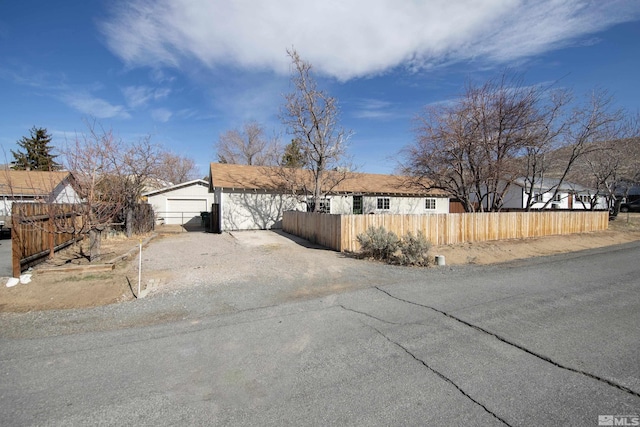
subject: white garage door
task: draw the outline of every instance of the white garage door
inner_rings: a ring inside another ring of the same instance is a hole
[[[200,212],[205,211],[209,211],[210,209],[206,199],[167,199],[167,211],[165,215],[165,223],[168,224],[188,224],[187,223],[195,225],[201,222]]]

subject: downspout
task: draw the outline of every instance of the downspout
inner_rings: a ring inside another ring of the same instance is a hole
[[[223,210],[223,193],[224,195],[222,188],[219,188],[214,191],[217,193],[217,198],[219,207],[218,224],[218,229],[219,229],[221,233],[225,231],[223,228],[224,223],[223,219],[224,215]]]

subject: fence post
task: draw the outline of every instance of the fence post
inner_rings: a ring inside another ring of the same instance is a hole
[[[47,227],[48,238],[49,254],[48,258],[53,260],[55,252],[55,237],[54,230],[55,225],[54,223],[55,217],[53,205],[49,205],[49,215]]]
[[[21,246],[19,243],[19,238],[15,232],[17,230],[18,222],[18,209],[13,209],[11,220],[12,220],[11,240],[12,242],[12,273],[13,277],[19,277],[21,273],[21,263],[20,263],[22,255]]]

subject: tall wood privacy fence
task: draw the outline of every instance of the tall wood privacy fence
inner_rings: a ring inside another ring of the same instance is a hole
[[[54,252],[65,247],[74,242],[77,235],[61,231],[66,230],[81,229],[83,218],[77,211],[79,205],[69,204],[12,203],[12,268],[14,277],[18,277],[22,270],[41,261],[47,256],[52,257]]]
[[[357,241],[357,235],[364,232],[370,227],[383,227],[401,237],[409,232],[415,234],[420,230],[435,245],[507,239],[536,237],[606,230],[608,226],[608,211],[552,211],[530,212],[436,214],[424,215],[334,215],[288,211],[283,216],[283,230],[289,233],[338,251],[358,251],[360,247]]]

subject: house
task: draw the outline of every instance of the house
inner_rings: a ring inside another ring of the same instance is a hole
[[[281,228],[282,214],[287,210],[311,211],[314,203],[309,190],[312,179],[310,171],[298,169],[211,163],[210,170],[209,191],[215,195],[215,202],[219,208],[218,225],[220,231],[236,230]],[[332,214],[371,214],[376,213],[399,214],[449,213],[449,197],[440,190],[427,190],[423,187],[418,188],[405,177],[389,175],[328,171],[326,176],[331,183],[324,187],[329,189],[320,201],[320,211]]]
[[[592,202],[595,202],[594,210],[608,210],[606,198],[587,188],[578,184],[565,181],[561,183],[558,179],[547,178],[536,181],[533,185],[524,178],[517,178],[510,186],[505,194],[503,208],[506,209],[526,209],[530,196],[533,202],[531,209],[542,209],[546,205],[546,209],[591,210],[592,208]],[[557,187],[557,193],[553,196]]]
[[[4,169],[6,170],[0,170],[0,215],[7,216],[11,215],[11,209],[13,202],[59,203],[81,203],[81,197],[76,190],[77,186],[73,174],[67,171],[33,171]]]
[[[197,226],[201,224],[201,212],[209,212],[215,200],[214,194],[209,193],[209,183],[203,179],[198,179],[187,182],[153,190],[142,193],[142,195],[153,208],[156,218],[156,223],[166,224],[189,225]]]

